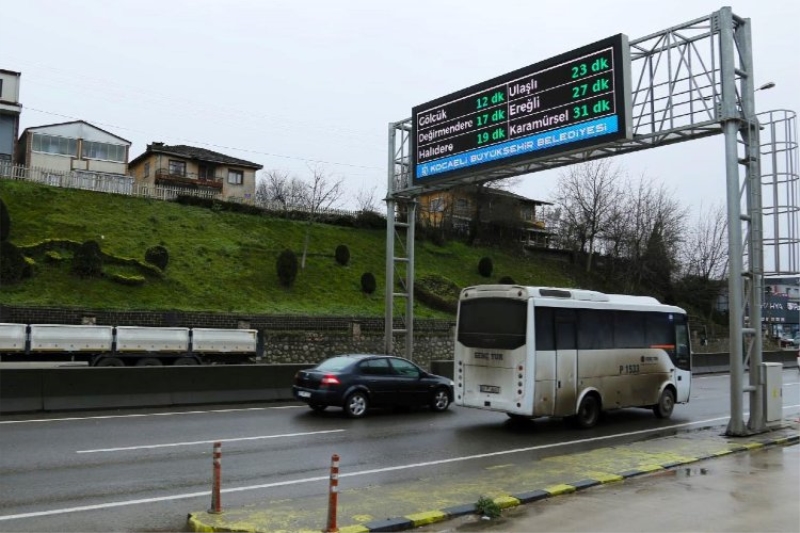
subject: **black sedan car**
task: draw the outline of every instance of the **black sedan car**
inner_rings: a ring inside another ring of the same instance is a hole
[[[342,407],[347,416],[353,418],[363,417],[369,407],[428,406],[435,412],[446,411],[453,399],[453,383],[450,379],[427,372],[408,360],[393,356],[365,354],[349,354],[336,356],[326,360],[314,368],[296,373],[293,388],[294,397],[306,403],[315,411],[321,411],[330,406]]]

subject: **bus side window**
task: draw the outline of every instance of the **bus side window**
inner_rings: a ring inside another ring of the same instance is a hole
[[[535,344],[536,350],[543,350],[550,351],[555,350],[555,342],[553,317],[554,313],[552,308],[540,307],[536,307],[534,316],[535,318]]]

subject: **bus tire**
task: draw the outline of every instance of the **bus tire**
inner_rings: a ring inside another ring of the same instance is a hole
[[[157,358],[151,357],[142,358],[137,360],[134,366],[162,366],[162,361]]]
[[[594,427],[599,419],[601,410],[600,402],[598,398],[595,394],[587,394],[581,401],[577,413],[574,417],[574,420],[578,427],[585,429],[588,429]]]
[[[124,367],[125,365],[124,361],[117,357],[102,357],[96,362],[94,366],[101,367]]]
[[[658,403],[653,408],[655,416],[660,419],[666,419],[670,418],[674,408],[675,402],[675,394],[671,388],[667,387],[662,391]]]
[[[180,357],[176,359],[172,362],[173,366],[191,366],[199,364],[197,360],[193,357]]]

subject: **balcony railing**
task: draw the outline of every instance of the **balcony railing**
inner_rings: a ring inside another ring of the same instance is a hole
[[[180,174],[172,172],[168,169],[160,168],[155,171],[155,184],[171,185],[196,188],[200,187],[217,189],[222,190],[223,186],[223,177],[202,177],[197,174],[190,173]]]

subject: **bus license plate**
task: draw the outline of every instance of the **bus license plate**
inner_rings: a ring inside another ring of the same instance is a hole
[[[486,393],[499,394],[500,392],[500,388],[499,386],[489,385],[480,385],[479,389],[481,393]]]

